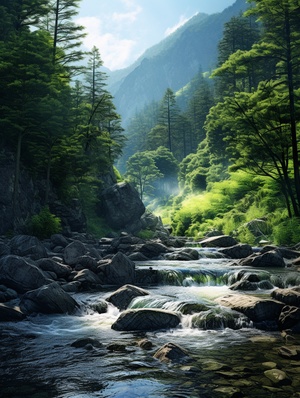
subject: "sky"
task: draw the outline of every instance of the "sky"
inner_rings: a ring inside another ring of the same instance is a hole
[[[104,66],[112,70],[116,70],[124,68],[130,65],[150,47],[158,43],[188,20],[198,12],[210,14],[220,12],[235,2],[235,0],[81,0],[79,12],[75,23],[85,26],[87,35],[83,42],[84,48],[90,51],[94,45],[99,49]]]

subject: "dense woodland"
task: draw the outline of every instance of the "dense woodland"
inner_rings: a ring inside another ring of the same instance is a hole
[[[225,24],[223,37],[218,46],[218,64],[213,71],[200,70],[190,83],[175,92],[169,87],[161,100],[149,103],[131,119],[125,132],[111,94],[106,87],[106,76],[102,69],[101,50],[95,47],[88,54],[81,51],[80,43],[85,34],[83,28],[74,24],[73,20],[81,0],[13,0],[9,1],[0,0],[0,43],[1,49],[0,76],[0,91],[1,151],[10,151],[15,155],[14,204],[18,201],[18,176],[23,166],[34,176],[45,180],[44,206],[48,204],[50,185],[64,201],[78,194],[88,210],[95,205],[102,175],[116,164],[123,177],[134,184],[149,209],[162,216],[164,222],[172,225],[174,234],[200,237],[210,230],[216,230],[237,236],[241,241],[258,244],[256,234],[245,226],[255,218],[265,221],[260,236],[277,243],[290,244],[300,241],[300,201],[299,142],[300,110],[299,106],[300,84],[300,28],[298,0],[249,0],[249,9],[245,14],[236,16]],[[87,216],[95,216],[92,210]]]

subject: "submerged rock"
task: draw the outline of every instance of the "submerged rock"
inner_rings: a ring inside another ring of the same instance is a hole
[[[175,328],[180,323],[180,319],[179,315],[174,312],[167,311],[163,310],[153,309],[134,309],[130,310],[127,310],[122,313],[112,326],[112,329],[122,331],[150,331],[154,330]]]
[[[167,343],[158,350],[155,353],[153,357],[161,361],[162,362],[185,362],[191,359],[188,352],[183,348],[178,345],[168,342],[170,343]]]

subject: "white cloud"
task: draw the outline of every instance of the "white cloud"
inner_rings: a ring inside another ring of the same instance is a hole
[[[142,9],[141,7],[137,6],[134,10],[124,13],[113,13],[112,17],[113,21],[118,23],[127,22],[132,23],[136,21],[139,14],[141,13]]]
[[[183,15],[182,15],[178,23],[172,27],[167,28],[165,32],[165,36],[167,36],[173,33],[179,28],[185,24],[190,18],[188,18]]]
[[[119,69],[126,67],[136,44],[135,40],[120,38],[118,34],[113,32],[109,33],[104,32],[103,22],[98,17],[84,17],[77,19],[77,23],[86,27],[87,36],[83,39],[83,45],[90,51],[94,45],[98,48],[102,59],[105,66],[112,70]]]

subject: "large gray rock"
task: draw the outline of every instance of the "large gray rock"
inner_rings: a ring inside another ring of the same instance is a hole
[[[71,272],[72,271],[70,267],[66,265],[54,260],[50,258],[45,258],[47,259],[41,259],[37,261],[36,260],[36,264],[41,270],[50,272],[54,272],[57,276],[59,278],[65,278],[69,276]]]
[[[225,248],[220,249],[219,252],[233,259],[238,259],[245,258],[253,254],[253,251],[251,246],[246,244],[239,244],[231,247]]]
[[[180,319],[179,315],[174,312],[167,311],[163,310],[153,309],[134,309],[130,310],[127,310],[122,313],[112,326],[112,329],[120,331],[149,331],[163,329],[175,328],[180,323]]]
[[[237,245],[238,242],[233,238],[229,236],[225,235],[220,235],[218,236],[214,236],[207,238],[203,239],[200,243],[202,247],[231,247],[235,245]]]
[[[30,291],[24,294],[20,303],[20,307],[22,311],[27,314],[34,313],[42,313],[46,314],[55,313],[73,313],[78,306],[77,302],[56,283],[52,283],[38,289]]]
[[[274,268],[284,268],[285,266],[285,262],[280,252],[276,251],[271,251],[261,254],[256,254],[249,257],[245,259],[240,262],[240,265],[247,266],[263,268],[267,267]]]
[[[131,285],[127,284],[118,289],[118,290],[109,296],[106,300],[121,310],[122,310],[126,309],[132,300],[137,297],[142,296],[149,295],[149,292],[141,288]]]
[[[45,247],[42,243],[38,238],[34,236],[24,235],[16,235],[11,239],[10,243],[11,253],[20,256],[27,256],[35,260],[48,257],[47,251]]]
[[[169,250],[165,245],[158,241],[151,241],[143,244],[137,245],[136,246],[134,250],[135,252],[139,252],[145,256],[149,259],[153,259],[160,258],[161,255],[167,253]]]
[[[280,314],[284,305],[284,304],[278,301],[271,299],[265,299],[249,295],[237,294],[229,294],[229,295],[218,298],[214,301],[223,306],[228,307],[232,309],[242,313],[255,322],[260,322],[272,320],[278,320]]]
[[[102,205],[102,214],[106,219],[109,225],[117,229],[121,229],[134,223],[142,216],[145,211],[145,207],[139,196],[139,194],[131,184],[123,182],[116,184],[104,191],[101,197]]]
[[[78,262],[78,258],[85,255],[87,252],[87,250],[85,246],[81,241],[77,240],[71,243],[65,247],[63,254],[63,257],[65,264],[73,266],[77,264]]]
[[[8,255],[0,258],[0,282],[6,286],[15,290],[19,293],[24,293],[30,290],[36,289],[44,285],[46,285],[51,282],[38,267],[34,265],[30,264],[24,259],[18,256],[12,255]]]
[[[122,286],[125,284],[134,284],[135,280],[135,263],[128,258],[127,256],[120,252],[118,252],[113,258],[105,263],[100,262],[98,269],[98,274],[101,280],[101,283],[104,284],[118,286]]]

